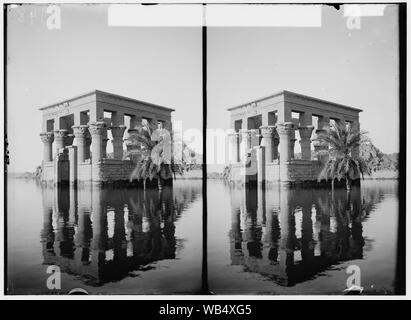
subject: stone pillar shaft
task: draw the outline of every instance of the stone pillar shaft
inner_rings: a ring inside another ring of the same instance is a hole
[[[266,156],[265,154],[266,150],[264,147],[260,146],[259,147],[255,147],[256,151],[257,165],[257,180],[258,184],[265,184],[266,180],[266,169],[265,171],[266,163]]]
[[[89,126],[90,133],[92,138],[92,162],[93,164],[97,164],[101,161],[103,154],[103,149],[102,151],[103,143],[103,138],[104,132],[106,129],[106,124],[102,121],[98,121],[100,122],[91,123]]]
[[[87,131],[87,133],[85,135],[85,141],[84,152],[84,156],[85,160],[90,159],[90,151],[92,139],[91,140],[91,135],[89,131]]]
[[[84,162],[86,158],[85,156],[86,152],[85,147],[86,149],[86,136],[88,132],[88,126],[86,125],[82,125],[78,126],[73,126],[72,128],[74,133],[76,145],[77,147],[77,160],[79,163]]]
[[[288,181],[289,179],[288,165],[292,155],[291,152],[291,146],[295,140],[291,139],[293,136],[295,128],[294,124],[291,122],[286,122],[281,124],[277,125],[277,131],[279,135],[280,155],[280,162],[279,160],[280,168],[280,181]]]
[[[290,122],[286,122],[277,126],[277,130],[279,135],[280,157],[280,163],[282,163],[287,162],[291,160],[290,143],[290,141],[292,138],[294,130],[294,124]]]
[[[54,153],[57,154],[59,153],[59,150],[65,147],[65,141],[68,134],[68,131],[64,129],[54,130],[55,149]]]
[[[278,135],[275,126],[260,126],[262,137],[261,144],[261,146],[265,147],[265,162],[267,163],[271,163],[274,159],[274,153],[275,141],[273,140],[277,139],[278,141]],[[278,147],[278,142],[277,145]]]
[[[229,134],[230,151],[230,162],[237,163],[240,161],[239,152],[239,133],[233,133]]]
[[[301,147],[302,160],[311,160],[311,135],[314,127],[312,126],[304,126],[299,128],[299,132],[301,139],[300,141]]]
[[[78,152],[78,147],[76,146],[70,146],[69,148],[68,146],[69,153],[68,151],[69,161],[69,178],[70,184],[76,184],[77,182],[78,176],[77,169],[78,159],[78,155],[77,150]],[[70,209],[72,209],[71,206]]]
[[[245,158],[247,151],[250,147],[250,145],[248,135],[248,130],[244,129],[241,129],[240,132],[241,139],[239,151],[240,151],[240,161],[243,161]]]
[[[249,131],[250,147],[251,148],[258,146],[259,146],[259,129],[251,129],[247,131]]]
[[[291,134],[290,132],[289,147],[289,155],[290,159],[294,159],[295,157],[295,152],[294,154],[296,138],[295,137],[295,130],[292,130]]]
[[[114,159],[122,160],[123,156],[123,140],[124,132],[127,126],[121,125],[120,126],[116,126],[110,127],[111,132],[113,137],[112,144],[113,142],[113,149]]]
[[[44,162],[47,162],[52,161],[53,157],[52,153],[52,146],[54,139],[54,134],[51,132],[45,132],[47,133],[42,133],[40,134],[42,142],[43,142],[44,146],[43,158]]]

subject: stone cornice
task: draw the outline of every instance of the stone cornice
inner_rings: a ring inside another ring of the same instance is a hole
[[[256,104],[262,101],[267,100],[273,98],[277,96],[283,96],[283,101],[284,101],[288,100],[286,99],[292,97],[297,97],[305,100],[309,100],[311,101],[325,103],[331,105],[332,105],[345,109],[357,112],[361,112],[364,110],[345,105],[325,100],[293,92],[285,90],[282,90],[282,91],[254,100],[229,108],[226,110],[231,111],[248,106],[251,106]]]
[[[81,99],[82,98],[93,95],[96,95],[96,101],[100,101],[104,102],[104,100],[101,100],[101,97],[108,96],[116,99],[128,101],[136,103],[165,110],[169,111],[171,112],[176,110],[171,108],[170,108],[151,103],[131,98],[119,95],[106,92],[99,90],[93,90],[83,94],[66,99],[43,107],[38,108],[41,110],[41,111],[61,105],[69,104],[70,102]]]

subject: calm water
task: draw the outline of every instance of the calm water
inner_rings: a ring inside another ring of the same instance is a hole
[[[30,180],[10,179],[8,187],[8,275],[9,294],[63,294],[80,287],[93,294],[196,294],[201,289],[202,242],[202,204],[201,181],[175,181],[173,189],[166,188],[160,193],[156,190],[83,188],[78,190],[45,188]],[[295,189],[275,187],[264,190],[228,186],[221,181],[208,180],[208,269],[209,287],[215,294],[341,294],[346,287],[348,265],[358,265],[361,271],[361,283],[366,293],[392,294],[394,290],[397,238],[398,202],[396,181],[364,181],[360,188],[354,188],[349,198],[344,190],[336,190],[333,195],[327,189]],[[58,265],[62,271],[61,290],[50,291],[46,285],[49,265]]]
[[[330,190],[318,189],[295,189],[275,187],[267,190],[236,188],[217,181],[208,181],[208,259],[209,287],[217,294],[342,294],[347,282],[347,268],[350,264],[359,266],[361,271],[361,285],[368,294],[393,294],[395,277],[397,238],[398,203],[396,181],[363,181],[361,187],[354,188],[349,199],[345,190],[336,190],[333,197]]]
[[[160,194],[157,190],[107,189],[88,187],[80,190],[45,188],[29,180],[9,179],[8,191],[8,278],[9,294],[64,294],[75,288],[81,287],[93,294],[190,294],[198,292],[201,287],[202,243],[202,206],[201,181],[176,181],[173,188],[165,188]],[[47,278],[51,275],[46,272],[49,265],[58,265],[62,271],[61,290],[50,291],[46,286]]]

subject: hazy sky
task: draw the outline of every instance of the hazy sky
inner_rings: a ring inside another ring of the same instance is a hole
[[[34,5],[25,5],[12,11],[8,16],[8,95],[8,135],[10,146],[10,171],[33,171],[42,162],[43,146],[39,136],[41,129],[41,113],[37,108],[95,89],[106,91],[174,108],[173,119],[183,121],[183,127],[202,129],[202,49],[201,28],[152,28],[130,27],[107,27],[107,5],[61,5],[61,30],[49,30],[46,26],[46,19],[41,19],[41,12],[45,13],[46,6]]]
[[[347,21],[342,12],[330,7],[322,7],[322,26],[309,28],[208,28],[208,122],[210,128],[229,127],[229,114],[227,108],[280,91],[284,89],[363,109],[360,119],[362,129],[367,130],[375,145],[385,153],[399,152],[398,55],[398,39],[397,6],[391,5],[385,8],[384,16],[376,17],[361,17],[360,29],[351,30],[347,28]]]
[[[27,5],[13,9],[8,16],[8,65],[7,92],[8,132],[11,162],[9,171],[33,171],[42,161],[42,145],[39,135],[41,131],[41,113],[37,108],[95,89],[106,91],[174,108],[173,120],[183,120],[183,128],[202,128],[202,49],[201,29],[184,27],[170,28],[107,27],[107,5],[62,5],[62,29],[50,30],[46,27],[45,12],[46,6]],[[361,128],[368,131],[376,146],[386,153],[398,152],[398,30],[396,5],[389,5],[381,17],[361,17],[361,29],[348,29],[343,12],[330,7],[322,7],[322,27],[303,28],[219,27],[208,28],[207,70],[208,74],[208,128],[229,128],[228,108],[284,89],[364,109],[360,116]]]

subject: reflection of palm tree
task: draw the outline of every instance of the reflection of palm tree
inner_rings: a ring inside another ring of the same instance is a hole
[[[233,265],[243,265],[245,272],[258,273],[282,286],[292,286],[324,274],[326,270],[346,261],[364,258],[364,251],[371,240],[364,238],[362,225],[364,217],[361,213],[364,209],[364,199],[368,208],[374,207],[383,198],[369,191],[365,197],[361,197],[361,187],[353,186],[349,194],[342,189],[338,189],[331,193],[324,189],[314,189],[310,192],[305,189],[282,189],[277,202],[264,202],[256,203],[255,199],[273,196],[273,190],[258,189],[258,192],[265,192],[261,197],[249,191],[244,194],[244,190],[230,187],[233,211],[230,238],[231,261]],[[255,219],[257,205],[265,204],[266,223],[263,237],[259,236],[264,222]],[[237,213],[244,207],[244,199],[246,206],[246,218],[244,222],[244,238],[239,237],[241,230],[241,222]],[[279,203],[280,221],[276,220],[275,209]],[[301,227],[301,238],[296,235]],[[301,214],[301,219],[297,219],[296,213]],[[313,212],[313,204],[316,212],[315,216]],[[286,241],[280,243],[280,239]]]
[[[352,180],[365,174],[370,175],[371,171],[366,161],[360,157],[361,156],[354,151],[359,148],[361,139],[366,134],[354,126],[347,126],[341,123],[333,123],[330,129],[324,133],[318,135],[317,140],[324,145],[329,145],[330,148],[317,151],[319,155],[324,154],[329,156],[322,170],[319,175],[318,179],[331,179],[333,187],[335,178],[339,181],[343,178],[346,182],[346,188],[349,193],[351,189]]]
[[[99,286],[107,282],[120,280],[135,272],[155,268],[151,263],[165,259],[175,259],[178,247],[175,232],[175,223],[181,215],[196,198],[202,187],[192,188],[186,186],[182,189],[165,186],[161,192],[152,189],[142,190],[93,188],[81,190],[81,207],[79,204],[79,214],[73,224],[68,221],[68,205],[69,193],[59,188],[56,193],[58,202],[51,196],[49,202],[44,194],[44,227],[42,231],[41,238],[45,263],[59,265],[62,272],[78,276],[88,285]],[[60,221],[57,231],[53,229],[51,222],[53,201],[57,204],[54,211]],[[113,219],[107,219],[108,212],[114,212]],[[90,240],[93,235],[94,246],[90,246]],[[90,217],[90,211],[93,215],[91,224]],[[112,236],[109,230],[113,230]]]

